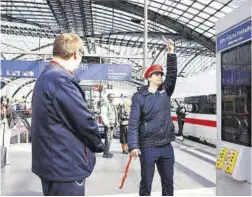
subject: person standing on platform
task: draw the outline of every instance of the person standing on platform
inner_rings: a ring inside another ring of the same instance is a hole
[[[111,158],[114,156],[112,155],[114,154],[110,153],[110,149],[113,137],[114,130],[119,126],[118,118],[118,114],[116,106],[113,104],[114,100],[115,97],[113,93],[111,93],[107,95],[108,100],[106,101],[104,101],[101,107],[101,113],[102,121],[104,125],[105,141],[105,148],[103,156],[105,158]]]
[[[16,118],[14,112],[14,110],[10,104],[9,100],[10,99],[5,96],[2,96],[1,99],[1,121],[4,125],[4,129],[0,135],[1,135],[0,139],[1,139],[0,143],[4,143],[2,144],[6,149],[6,155],[5,157],[6,165],[10,165],[9,153],[9,149],[11,138],[11,131],[15,124],[15,120],[14,119]]]
[[[182,141],[183,139],[183,128],[186,115],[186,110],[182,103],[181,102],[176,111],[177,116],[178,128],[179,128],[177,140],[178,139]]]
[[[128,127],[129,113],[126,109],[125,105],[122,105],[120,108],[119,116],[120,124],[120,141],[122,148],[122,153],[124,154],[128,154],[129,152],[128,153],[127,139]]]
[[[85,180],[92,172],[96,163],[95,152],[103,152],[104,148],[98,128],[96,123],[88,109],[84,91],[80,87],[73,73],[78,67],[84,54],[84,48],[83,43],[79,36],[71,33],[65,33],[56,37],[53,46],[53,57],[51,62],[47,65],[38,78],[33,91],[32,104],[33,109],[32,116],[31,134],[32,148],[32,170],[41,180],[44,195],[63,196],[81,196],[85,195]]]
[[[156,164],[158,170],[161,178],[162,188],[162,195],[173,195],[174,153],[171,142],[175,140],[174,126],[172,121],[170,109],[170,98],[172,95],[175,87],[177,76],[177,59],[174,53],[174,41],[168,40],[167,47],[168,55],[167,53],[166,77],[163,82],[163,76],[164,74],[162,65],[151,65],[146,71],[144,75],[150,84],[141,88],[132,98],[131,112],[130,114],[128,136],[128,146],[130,151],[130,155],[135,158],[140,157],[141,169],[141,179],[139,193],[140,196],[149,196],[151,192],[152,183]]]

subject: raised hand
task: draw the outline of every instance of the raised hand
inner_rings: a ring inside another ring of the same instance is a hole
[[[170,38],[167,42],[167,49],[168,53],[174,53],[174,40],[173,42]]]

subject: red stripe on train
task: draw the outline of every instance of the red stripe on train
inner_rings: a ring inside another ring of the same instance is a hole
[[[216,127],[216,121],[210,120],[199,119],[191,118],[186,118],[185,121],[185,123],[192,124],[200,125],[205,126],[212,127]],[[172,120],[175,121],[177,121],[177,117],[176,116],[172,116]]]

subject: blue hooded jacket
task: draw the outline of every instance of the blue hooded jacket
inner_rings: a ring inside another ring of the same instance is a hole
[[[91,114],[87,108],[87,104],[85,98],[85,94],[78,84],[74,76],[71,75],[59,66],[50,64],[43,70],[36,83],[34,89],[32,103],[32,124],[31,129],[32,151],[32,171],[41,178],[45,180],[58,181],[71,181],[82,180],[89,176],[93,170],[95,165],[95,156],[94,152],[102,152],[104,148],[98,128],[97,124],[93,119]]]
[[[148,86],[145,86],[135,93],[132,99],[131,111],[130,115],[128,133],[128,146],[130,150],[134,149],[138,149],[143,147],[164,145],[169,143],[175,139],[174,126],[171,118],[170,105],[170,98],[174,90],[176,82],[177,76],[177,60],[175,54],[167,54],[167,65],[166,78],[164,82],[161,87],[157,90],[155,94],[148,91]]]

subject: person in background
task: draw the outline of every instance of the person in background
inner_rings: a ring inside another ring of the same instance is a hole
[[[161,178],[162,190],[162,196],[173,196],[174,153],[171,142],[175,140],[175,133],[170,111],[170,99],[173,93],[175,87],[177,76],[177,59],[174,53],[174,44],[170,39],[167,44],[167,52],[166,77],[163,82],[163,76],[164,74],[162,65],[151,65],[146,71],[144,75],[150,85],[145,86],[132,96],[131,110],[129,122],[128,139],[128,146],[132,157],[136,158],[140,156],[141,172],[141,179],[139,193],[140,196],[149,196],[151,192],[152,183],[156,165]]]
[[[125,105],[121,105],[119,113],[120,130],[120,141],[122,149],[122,153],[124,154],[128,154],[129,152],[128,153],[127,139],[128,127],[129,113],[126,109]]]
[[[19,103],[21,102],[17,100],[16,105],[16,111],[19,112],[21,111],[22,107],[23,106]]]
[[[116,106],[113,104],[114,100],[115,97],[113,93],[111,93],[107,95],[108,100],[103,102],[101,108],[101,115],[104,126],[105,140],[105,148],[103,156],[105,158],[112,158],[114,154],[110,153],[110,149],[112,141],[114,131],[119,125],[118,118],[118,114]]]
[[[4,133],[1,133],[1,141],[0,143],[4,143],[4,147],[8,148],[7,149],[6,154],[6,165],[10,165],[9,153],[9,149],[11,137],[11,129],[15,124],[15,116],[14,111],[9,102],[9,98],[5,97],[7,96],[2,96],[1,99],[1,120],[4,124]]]
[[[85,179],[90,176],[94,168],[96,161],[95,152],[103,152],[104,148],[97,125],[87,107],[87,103],[84,92],[73,74],[78,67],[84,54],[84,47],[81,38],[75,34],[71,33],[64,33],[56,37],[53,46],[53,56],[52,60],[41,73],[35,84],[32,99],[32,106],[33,110],[32,115],[31,135],[32,147],[32,171],[41,179],[43,192],[44,195],[61,196],[81,196],[85,195]]]
[[[178,135],[177,139],[181,140],[182,142],[183,138],[183,128],[186,115],[186,109],[183,105],[183,103],[180,103],[180,104],[177,109],[176,111],[178,124],[179,132],[178,130]]]

